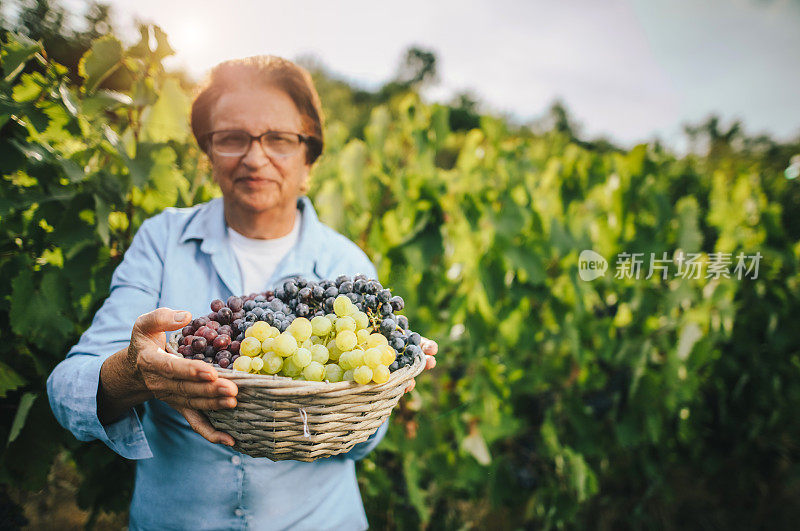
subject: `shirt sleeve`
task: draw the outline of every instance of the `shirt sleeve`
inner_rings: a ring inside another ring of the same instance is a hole
[[[166,231],[161,216],[146,221],[137,232],[121,263],[112,276],[110,294],[77,344],[71,348],[65,359],[58,364],[47,379],[47,391],[50,404],[57,421],[82,441],[100,439],[115,452],[128,459],[141,459],[153,456],[136,410],[132,408],[117,420],[104,426],[99,421],[97,410],[97,395],[101,366],[108,357],[128,345],[133,325],[138,315],[157,309],[164,265],[163,254]]]

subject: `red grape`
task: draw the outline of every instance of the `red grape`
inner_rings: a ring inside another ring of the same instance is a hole
[[[235,340],[230,343],[228,350],[233,354],[238,354],[239,352],[240,345],[240,341],[235,341]]]
[[[220,299],[216,299],[211,302],[210,307],[213,312],[217,312],[224,306],[224,302]]]
[[[233,330],[231,326],[227,325],[222,325],[216,332],[220,335],[227,335],[233,337]]]
[[[181,335],[185,337],[194,334],[195,330],[191,325],[186,325],[181,331]]]
[[[218,350],[223,350],[229,346],[231,342],[230,336],[226,335],[218,335],[213,341],[213,346]]]
[[[226,368],[230,365],[231,361],[227,358],[221,358],[218,363],[220,367],[221,368],[225,369]]]
[[[207,327],[212,329],[213,330],[217,331],[221,325],[218,321],[217,321],[211,320],[207,326]]]
[[[232,296],[227,299],[227,305],[233,312],[237,312],[241,310],[243,306],[243,302],[241,298],[237,296]]]
[[[203,337],[210,343],[214,341],[214,340],[218,335],[218,333],[214,330],[210,328],[208,328],[202,336]]]
[[[206,348],[207,344],[207,340],[203,337],[194,337],[192,344],[192,350],[196,353],[202,353],[205,348]]]

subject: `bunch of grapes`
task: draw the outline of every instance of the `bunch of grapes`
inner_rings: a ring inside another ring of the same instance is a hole
[[[220,367],[261,374],[278,374],[296,379],[333,382],[354,380],[361,384],[386,382],[391,372],[412,364],[415,358],[422,356],[420,335],[410,330],[406,316],[394,314],[404,308],[403,298],[393,295],[377,281],[358,275],[352,278],[342,275],[335,280],[309,281],[299,277],[288,280],[276,290],[242,297],[231,297],[225,302],[217,299],[211,303],[212,312],[207,316],[197,318],[182,330],[177,351],[186,358],[199,359]]]

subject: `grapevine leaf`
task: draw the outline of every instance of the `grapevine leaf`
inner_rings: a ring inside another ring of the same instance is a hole
[[[7,445],[13,442],[18,436],[24,425],[29,412],[33,403],[38,396],[37,394],[28,392],[24,394],[20,400],[15,416],[12,423],[7,443]]]
[[[84,87],[87,94],[93,93],[100,83],[113,73],[119,67],[122,57],[122,45],[118,39],[111,35],[107,35],[95,40],[92,44],[91,49],[84,54],[79,63],[79,73],[85,80]]]
[[[0,361],[0,397],[5,398],[7,392],[15,389],[27,383],[25,380],[10,367],[4,363]]]
[[[2,62],[3,80],[7,83],[11,83],[22,71],[27,61],[37,53],[43,50],[40,42],[35,41],[24,35],[11,32],[8,35],[9,42],[3,45],[2,58]]]

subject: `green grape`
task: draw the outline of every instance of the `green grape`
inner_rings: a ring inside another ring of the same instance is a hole
[[[343,317],[350,314],[350,306],[352,306],[352,302],[346,295],[340,295],[335,298],[334,304],[334,311],[337,317]]]
[[[317,345],[315,344],[320,344],[324,345],[325,343],[325,337],[321,337],[313,335],[312,334],[311,340],[312,344]]]
[[[396,358],[396,352],[391,346],[387,345],[383,345],[377,348],[382,350],[381,364],[388,366],[394,362]]]
[[[352,354],[352,351],[347,351],[342,353],[338,359],[338,363],[341,368],[346,371],[355,367],[350,363],[350,358]]]
[[[276,374],[282,369],[283,365],[283,358],[277,355],[273,354],[269,354],[264,356],[264,367],[265,371],[269,374]]]
[[[291,356],[293,354],[297,351],[298,347],[297,341],[293,335],[287,332],[285,332],[273,340],[272,347],[273,351],[280,356],[285,357]]]
[[[325,318],[329,320],[332,324],[336,322],[337,317],[335,313],[329,313],[325,315]]]
[[[317,336],[326,336],[331,330],[332,326],[332,322],[328,318],[321,316],[315,316],[311,321],[312,329],[312,333]]]
[[[260,357],[253,357],[250,363],[250,370],[254,372],[258,372],[259,371],[264,367],[264,363],[262,358]],[[238,362],[238,357],[237,360]]]
[[[327,347],[329,354],[330,360],[337,361],[342,353],[342,351],[336,346],[336,342],[335,338],[327,342]]]
[[[302,370],[296,366],[293,361],[293,357],[289,357],[284,360],[282,370],[282,374],[289,377],[293,378],[299,375]]]
[[[371,368],[365,365],[363,365],[358,367],[354,370],[353,377],[356,382],[360,384],[367,384],[371,381],[373,376],[373,372]]]
[[[332,383],[341,381],[343,372],[344,372],[340,366],[336,364],[326,364],[324,371],[324,379]]]
[[[313,345],[314,344],[311,340],[310,338],[302,342],[302,343],[300,346],[303,348],[310,349]]]
[[[387,365],[379,365],[373,368],[373,372],[372,379],[375,383],[380,384],[384,383],[389,380],[390,375],[390,371]]]
[[[269,337],[271,327],[266,322],[262,321],[257,321],[245,331],[245,338],[253,337],[257,339],[261,343]]]
[[[233,369],[239,371],[245,372],[249,372],[252,358],[248,356],[244,355],[240,355],[233,363]]]
[[[357,330],[361,330],[369,328],[369,319],[366,313],[358,311],[351,315],[354,320],[357,326]]]
[[[254,336],[250,336],[245,338],[240,345],[240,351],[239,351],[242,356],[253,357],[259,355],[261,351],[261,341]]]
[[[353,369],[349,369],[344,372],[342,376],[341,381],[353,381],[354,377],[354,371]]]
[[[364,365],[364,351],[359,348],[354,348],[351,352],[349,360],[350,364],[355,368],[359,366]]]
[[[312,360],[312,354],[308,349],[300,348],[290,357],[295,366],[302,369],[309,365]]]
[[[296,338],[298,343],[301,343],[310,338],[312,331],[312,326],[309,320],[304,317],[298,317],[292,321],[287,330],[290,333]]]
[[[366,342],[370,334],[370,331],[365,329],[361,329],[356,332],[357,340],[357,344],[366,346]]]
[[[376,366],[381,365],[382,361],[382,355],[383,353],[379,347],[374,347],[367,349],[364,355],[364,363],[368,366],[374,369]]]
[[[336,323],[336,327],[337,333],[346,330],[356,331],[356,322],[352,317],[348,316],[337,318]]]
[[[357,344],[357,340],[356,336],[354,332],[350,330],[345,330],[337,334],[336,339],[336,345],[342,352],[353,349]]]
[[[323,345],[318,344],[312,346],[310,350],[312,355],[312,360],[322,364],[324,364],[329,360],[330,356],[327,348]]]
[[[272,343],[274,342],[274,338],[270,337],[269,337],[263,341],[261,345],[261,351],[263,352],[267,352],[271,350],[272,348]]]
[[[324,365],[320,363],[315,361],[311,361],[303,370],[303,375],[307,381],[322,381],[324,373]]]
[[[384,344],[388,344],[388,341],[386,337],[379,333],[372,333],[368,338],[366,344],[367,348],[375,347]]]

